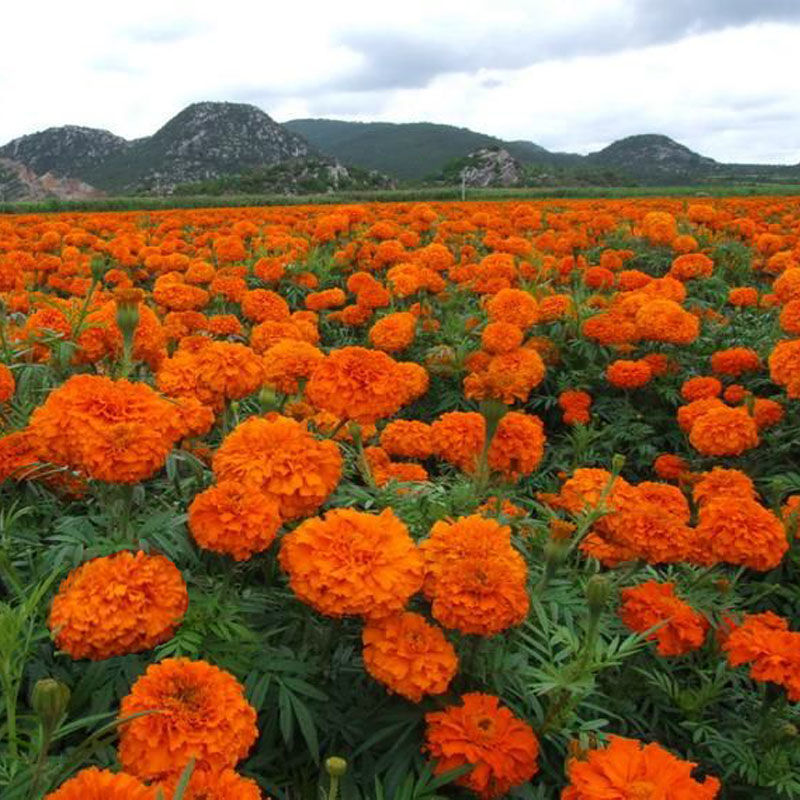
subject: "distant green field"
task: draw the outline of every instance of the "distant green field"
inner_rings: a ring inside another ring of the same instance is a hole
[[[176,196],[156,197],[144,196],[70,200],[52,198],[44,201],[0,203],[0,214],[51,213],[69,211],[115,211],[213,207],[236,207],[276,205],[338,204],[342,203],[365,202],[449,201],[461,199],[461,187],[436,187],[389,190],[354,191],[309,195]],[[466,189],[466,200],[499,200],[518,199],[660,197],[669,196],[800,196],[800,184],[749,184],[705,185],[690,186],[604,187],[567,187]]]

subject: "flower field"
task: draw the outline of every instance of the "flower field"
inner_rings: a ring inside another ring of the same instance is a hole
[[[407,203],[0,216],[0,796],[5,800],[306,800],[432,800],[437,797],[590,800],[800,799],[800,199],[696,198]]]

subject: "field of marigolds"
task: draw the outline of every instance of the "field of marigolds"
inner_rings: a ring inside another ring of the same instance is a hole
[[[800,798],[800,240],[800,200],[789,198],[691,200],[411,203],[1,217],[0,224],[0,796],[5,800],[432,800],[439,797],[587,800],[678,800]]]

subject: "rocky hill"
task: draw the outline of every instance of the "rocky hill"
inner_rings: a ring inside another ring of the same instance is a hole
[[[103,195],[97,189],[76,178],[61,177],[50,172],[40,175],[21,163],[0,157],[0,201],[5,202],[20,200],[41,200],[53,197],[64,199],[81,199]]]
[[[106,131],[70,126],[50,129],[13,140],[0,149],[0,156],[22,164],[38,176],[48,173],[58,177],[77,179],[107,193],[169,193],[176,185],[215,178],[310,155],[315,152],[302,137],[284,128],[257,107],[245,104],[205,102],[189,105],[151,136],[129,142]]]
[[[127,149],[84,173],[89,182],[110,191],[142,191],[167,194],[178,184],[207,180],[311,154],[312,150],[300,136],[285,129],[257,107],[245,104],[204,102],[190,105],[169,121],[152,136],[137,140]]]
[[[621,170],[634,177],[649,180],[672,182],[684,180],[693,180],[713,174],[721,166],[715,160],[705,157],[664,135],[652,134],[644,134],[631,136],[618,140],[598,152],[589,154],[585,159],[590,163]]]
[[[395,188],[395,181],[380,173],[357,167],[347,167],[333,159],[320,155],[288,160],[269,166],[256,167],[234,175],[227,175],[203,181],[178,185],[174,190],[174,194],[191,195],[263,195],[278,194],[293,195],[316,194],[343,191]]]
[[[131,146],[130,142],[105,130],[68,125],[51,128],[15,139],[0,148],[0,157],[23,164],[37,175],[51,174],[67,177],[81,177],[89,171],[113,157],[126,152]]]

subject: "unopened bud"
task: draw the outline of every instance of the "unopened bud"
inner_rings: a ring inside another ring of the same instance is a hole
[[[624,466],[626,460],[623,454],[615,453],[612,459],[612,471],[616,476],[620,473]]]
[[[329,776],[333,778],[339,778],[345,775],[347,771],[348,765],[347,761],[341,757],[333,756],[325,759],[325,768]]]
[[[789,722],[784,722],[781,726],[780,731],[782,736],[786,738],[793,738],[798,736],[798,728],[793,724]]]
[[[35,685],[32,694],[32,706],[41,720],[44,727],[52,729],[59,721],[66,711],[71,696],[70,689],[64,684],[57,680],[50,678],[40,679]]]
[[[90,267],[92,278],[95,282],[99,282],[103,280],[106,272],[106,264],[105,259],[101,256],[95,256],[91,261]]]
[[[598,613],[604,609],[610,599],[612,588],[612,584],[605,576],[599,575],[594,575],[588,581],[586,587],[586,596],[588,605],[591,612]]]

